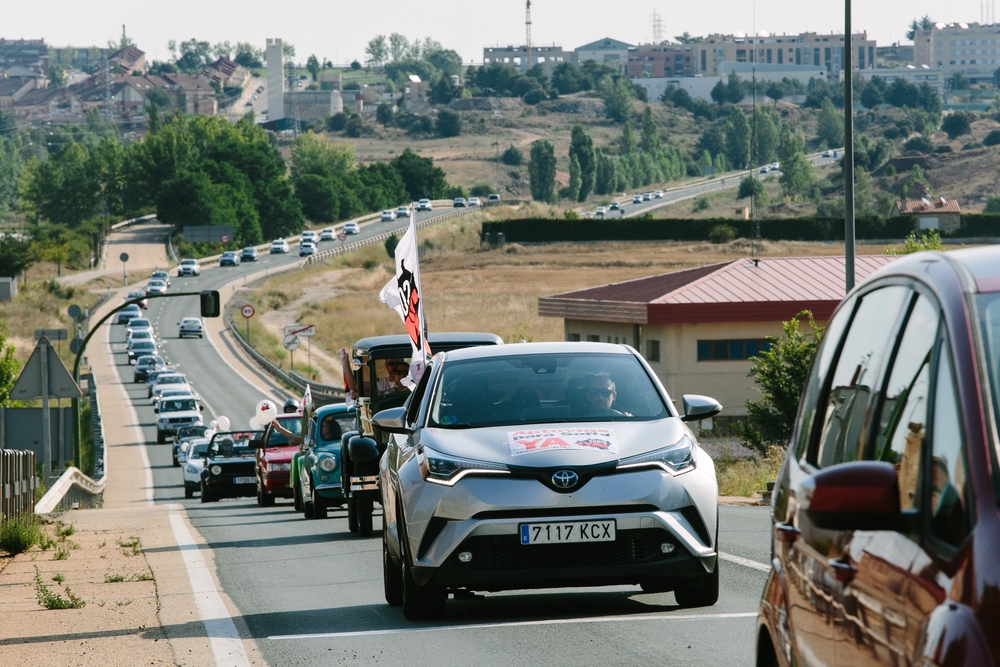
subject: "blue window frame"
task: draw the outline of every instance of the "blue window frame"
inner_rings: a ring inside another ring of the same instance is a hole
[[[770,350],[773,345],[773,341],[765,339],[731,339],[727,340],[697,340],[697,361],[746,360],[752,358]]]

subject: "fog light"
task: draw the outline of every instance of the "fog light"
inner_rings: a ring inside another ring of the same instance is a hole
[[[459,553],[458,558],[461,563],[467,563],[471,562],[472,558],[472,553],[467,551]]]
[[[671,543],[665,542],[660,545],[661,553],[668,554],[674,552],[675,546]]]
[[[320,481],[323,482],[327,482],[328,480],[328,476],[324,474],[320,476]]]

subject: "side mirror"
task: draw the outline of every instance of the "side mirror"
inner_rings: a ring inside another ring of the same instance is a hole
[[[155,405],[153,409],[154,413],[158,413],[159,411],[158,406],[157,408]]]
[[[684,409],[684,413],[681,419],[685,422],[697,421],[713,417],[722,411],[723,406],[714,399],[706,396],[685,394],[682,398],[682,404]]]
[[[198,407],[199,411],[203,411],[204,409],[204,405],[199,405]]]
[[[903,528],[903,516],[900,510],[898,478],[894,467],[887,462],[859,461],[834,465],[819,471],[802,481],[799,496],[808,518],[818,528],[829,530],[897,530]]]
[[[405,420],[406,411],[406,407],[396,407],[383,410],[374,415],[371,420],[374,427],[389,433],[409,435],[413,433],[413,429],[407,427]]]

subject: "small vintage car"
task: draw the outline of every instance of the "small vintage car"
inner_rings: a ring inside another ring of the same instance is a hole
[[[251,445],[256,451],[256,464],[255,471],[257,487],[257,501],[259,506],[264,507],[273,506],[276,498],[292,498],[292,488],[289,483],[292,458],[299,450],[299,443],[288,440],[289,438],[268,424],[260,438],[253,441]],[[277,419],[282,428],[298,436],[302,433],[302,413],[287,413],[279,415]]]
[[[340,474],[341,448],[341,439],[344,433],[353,431],[356,427],[354,410],[341,402],[317,408],[310,417],[304,445],[292,459],[291,482],[296,510],[302,511],[306,519],[324,519],[330,507],[343,505],[345,500],[342,490]]]
[[[255,451],[250,443],[261,436],[261,431],[229,431],[214,434],[205,453],[200,485],[201,503],[213,502],[223,498],[250,497],[256,494]]]

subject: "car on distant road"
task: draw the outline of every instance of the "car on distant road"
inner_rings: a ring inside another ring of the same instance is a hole
[[[331,241],[336,240],[337,236],[336,231],[332,228],[325,228],[320,232],[319,241]]]
[[[769,171],[779,171],[780,169],[780,163],[778,162],[773,162],[768,166]]]
[[[417,211],[433,211],[433,205],[429,199],[424,198],[417,201]]]
[[[595,211],[595,216],[598,216],[603,217],[606,213],[606,208],[603,206],[598,206]]]
[[[199,338],[203,338],[204,334],[204,326],[201,320],[195,317],[185,317],[178,324],[179,328],[178,333],[178,338],[184,338],[188,336],[196,336]]]
[[[192,397],[177,397],[159,401],[156,424],[157,436],[157,444],[164,444],[167,438],[176,434],[178,428],[202,422],[201,409],[196,398]]]
[[[663,198],[665,194],[663,190],[657,190],[653,192],[653,197],[659,199],[659,198]]]
[[[133,364],[138,357],[157,354],[158,348],[156,342],[150,338],[143,340],[137,340],[127,347],[127,356],[129,364]]]
[[[652,197],[652,193],[647,192],[642,194],[642,200],[645,201],[651,201]]]
[[[256,248],[252,246],[249,246],[242,249],[240,253],[240,261],[248,261],[257,262],[259,258],[259,254]]]
[[[235,267],[240,265],[241,260],[239,255],[234,251],[224,251],[220,257],[219,262],[219,266],[231,266]]]
[[[319,240],[319,236],[317,232],[310,230],[306,230],[301,233],[300,238],[300,243],[307,241],[313,243],[317,243]]]
[[[385,222],[395,220],[396,216],[394,211],[390,209],[386,209],[381,212],[380,218],[380,222]]]
[[[200,265],[196,259],[184,259],[179,263],[177,274],[179,276],[200,276]]]
[[[174,467],[179,467],[184,459],[187,455],[187,443],[192,440],[203,437],[210,427],[204,424],[194,424],[196,425],[182,427],[178,429],[172,449],[172,458]]]
[[[453,199],[453,207],[457,208],[460,207],[467,207],[468,204],[466,199],[461,197]]]
[[[760,166],[759,172],[760,174],[764,174],[768,173],[768,169],[769,170],[767,166],[762,166],[761,168]]]
[[[165,368],[166,364],[163,358],[157,355],[143,355],[137,359],[133,369],[133,381],[136,383],[145,382],[150,371],[156,369]]]
[[[256,451],[257,503],[263,507],[273,506],[276,498],[293,498],[293,489],[289,483],[292,457],[299,452],[299,443],[290,441],[285,435],[273,428],[273,424],[268,424],[260,437],[250,444]],[[286,430],[298,436],[302,434],[302,413],[286,413],[277,416],[277,422]]]
[[[1000,415],[1000,252],[994,245],[941,252],[921,252],[899,258],[870,275],[845,297],[830,317],[801,392],[786,451],[773,491],[770,571],[766,579],[755,628],[757,665],[933,665],[994,666],[1000,664],[1000,638],[994,629],[1000,610],[994,591],[1000,591],[1000,513],[996,512],[1000,475],[997,463],[997,426]]]
[[[141,298],[141,301],[137,301],[136,304],[143,309],[148,309],[149,301],[145,290],[140,291],[130,291],[124,299],[126,301],[130,301]]]
[[[152,388],[160,375],[176,373],[176,371],[167,365],[163,367],[147,370],[145,383],[147,388],[147,397],[151,399],[152,393]]]
[[[635,204],[641,204],[643,200],[643,198],[641,194],[635,194],[632,199],[632,203]]]
[[[396,218],[406,218],[410,216],[410,210],[409,206],[399,206],[396,210]]]
[[[450,591],[491,591],[595,585],[638,585],[647,593],[673,591],[676,603],[683,608],[714,606],[719,596],[718,489],[713,460],[699,445],[687,423],[713,417],[723,409],[717,402],[704,396],[684,395],[684,414],[679,413],[646,361],[629,346],[598,343],[529,343],[471,348],[435,355],[406,405],[381,411],[371,417],[374,428],[394,433],[380,462],[380,488],[383,510],[383,582],[386,602],[400,606],[408,620],[441,616]]]
[[[356,418],[353,409],[342,403],[318,407],[310,417],[305,445],[293,456],[290,482],[297,511],[302,511],[306,519],[326,519],[328,508],[342,505],[345,499],[341,486],[340,469],[342,435],[354,431]]]
[[[171,283],[169,275],[167,271],[159,270],[155,270],[151,275],[151,280],[161,280],[169,287]]]
[[[344,224],[342,230],[344,234],[351,235],[356,235],[360,233],[360,228],[357,222],[348,222]]]
[[[183,469],[182,473],[184,486],[185,499],[193,498],[195,492],[200,491],[201,481],[201,474],[204,464],[204,456],[207,452],[210,440],[202,437],[190,440],[183,454],[184,458],[182,465]]]
[[[131,319],[141,317],[142,315],[141,308],[135,304],[131,304],[126,306],[117,313],[116,322],[119,324],[127,324]]]
[[[487,198],[487,204],[498,203],[501,201],[501,196],[498,194],[489,194]]]
[[[251,497],[256,494],[255,451],[250,444],[252,440],[260,437],[260,431],[243,431],[241,432],[220,432],[213,435],[203,459],[204,463],[200,482],[201,502],[205,503],[217,501],[222,498]]]
[[[610,203],[609,208],[611,211],[616,211],[620,210],[620,203],[616,201],[614,201]]]
[[[269,247],[269,254],[284,254],[289,252],[289,244],[283,239],[280,238],[273,241],[272,242]]]
[[[310,256],[316,254],[316,247],[314,243],[308,242],[304,242],[299,245],[298,256],[301,257]]]
[[[468,200],[468,207],[478,207],[482,205],[482,203],[479,197],[470,197]]]
[[[160,280],[150,280],[145,287],[145,292],[147,295],[160,294],[165,294],[167,291],[167,284]]]
[[[133,332],[142,330],[147,331],[155,337],[155,333],[151,322],[147,317],[132,318],[126,325],[126,338]]]
[[[127,329],[126,345],[126,349],[130,349],[136,342],[146,340],[155,342],[155,336],[151,327],[147,328]]]
[[[265,86],[262,85],[258,86],[256,90],[255,89],[256,94],[259,94],[263,92],[264,91],[264,87]]]

